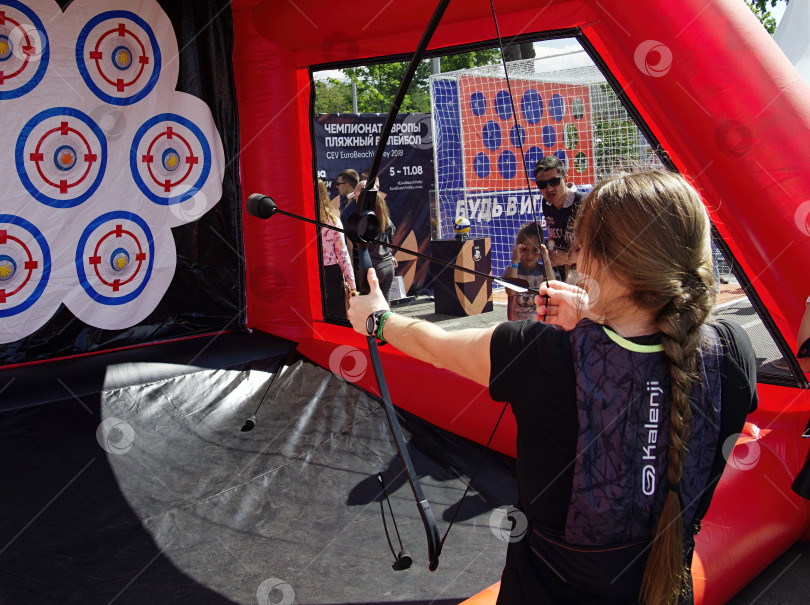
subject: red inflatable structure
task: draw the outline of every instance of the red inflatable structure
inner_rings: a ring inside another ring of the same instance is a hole
[[[521,0],[499,0],[495,7],[503,39],[525,34],[579,36],[588,44],[679,171],[691,178],[703,195],[718,230],[752,284],[751,296],[761,300],[788,346],[796,351],[796,333],[807,299],[810,270],[810,184],[810,90],[745,5],[737,0],[665,2],[659,0],[640,6],[619,0],[553,0],[541,6]],[[364,0],[342,3],[308,0],[302,9],[290,2],[233,0],[235,40],[234,62],[241,127],[241,169],[245,196],[258,191],[272,196],[282,209],[315,219],[311,135],[311,68],[344,65],[382,57],[403,58],[414,49],[434,7],[432,2],[381,3]],[[808,504],[789,488],[807,453],[807,442],[800,439],[810,408],[807,390],[760,384],[760,407],[736,445],[734,457],[751,462],[727,469],[698,539],[694,573],[697,603],[724,603],[795,541],[808,538]],[[366,342],[347,328],[323,323],[317,250],[311,243],[311,227],[279,217],[268,223],[244,215],[249,327],[298,341],[301,352],[326,367],[336,347],[348,344],[365,350]],[[483,389],[386,348],[382,359],[394,403],[445,429],[484,443],[500,411]],[[429,47],[437,52],[496,38],[488,2],[451,3]],[[493,446],[502,452],[514,455],[514,425],[500,427]],[[377,391],[369,372],[358,384],[371,391]],[[423,388],[413,390],[415,374]],[[303,252],[291,263],[291,252]]]

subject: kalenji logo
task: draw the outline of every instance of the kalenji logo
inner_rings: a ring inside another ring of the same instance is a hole
[[[639,70],[646,75],[652,77],[661,77],[667,74],[671,67],[673,57],[672,52],[667,46],[656,40],[647,40],[638,45],[635,51],[634,56],[635,63]]]
[[[642,490],[645,495],[651,495],[655,493],[656,479],[656,472],[654,466],[648,465],[642,469]]]
[[[660,404],[658,400],[663,394],[663,389],[659,386],[657,381],[647,381],[648,404],[647,421],[644,426],[647,432],[647,437],[646,442],[642,447],[642,461],[650,461],[642,468],[642,490],[643,494],[649,496],[654,494],[656,485],[656,472],[654,464],[656,459],[655,452],[658,436],[658,428],[660,420]]]

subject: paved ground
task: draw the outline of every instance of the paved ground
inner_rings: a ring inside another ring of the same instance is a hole
[[[810,542],[802,542],[795,545],[775,561],[730,601],[730,605],[787,605],[810,604]],[[717,314],[743,326],[748,332],[755,347],[761,366],[779,367],[781,356],[737,284],[731,283],[722,286],[717,302]],[[505,296],[497,290],[494,295],[494,311],[478,315],[462,317],[436,314],[432,298],[424,297],[394,305],[395,310],[399,313],[433,322],[451,331],[471,327],[487,327],[506,320]]]

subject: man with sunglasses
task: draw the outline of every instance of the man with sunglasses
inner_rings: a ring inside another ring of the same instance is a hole
[[[536,183],[542,195],[542,211],[545,218],[549,237],[546,243],[554,270],[564,279],[573,267],[574,260],[571,255],[574,238],[574,227],[576,216],[580,203],[584,196],[573,188],[569,189],[565,183],[566,168],[563,162],[556,156],[545,156],[535,165],[534,172]]]
[[[331,204],[342,215],[351,198],[354,196],[355,189],[360,179],[358,173],[352,169],[347,169],[340,172],[337,177],[335,183],[339,194],[331,200]]]

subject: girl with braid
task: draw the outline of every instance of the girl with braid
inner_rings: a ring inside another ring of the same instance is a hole
[[[371,294],[350,299],[349,320],[364,335],[369,316],[378,336],[406,353],[487,386],[493,400],[510,402],[517,422],[517,474],[520,512],[528,523],[526,534],[511,536],[497,603],[668,604],[692,602],[690,566],[697,530],[725,465],[723,443],[742,430],[746,415],[756,407],[755,355],[745,332],[734,324],[711,320],[714,294],[709,220],[698,194],[684,178],[672,173],[657,171],[612,177],[598,184],[582,202],[575,229],[579,276],[587,276],[578,286],[555,281],[542,285],[536,301],[539,321],[506,322],[492,328],[447,332],[432,324],[391,314],[370,271]]]

